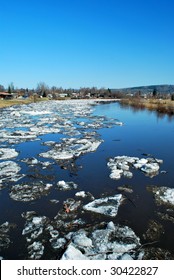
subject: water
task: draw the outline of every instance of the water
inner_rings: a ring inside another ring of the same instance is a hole
[[[118,215],[114,218],[82,212],[78,213],[77,217],[81,217],[88,223],[96,223],[102,221],[112,221],[121,225],[129,225],[145,244],[144,235],[148,228],[149,221],[152,220],[163,226],[163,232],[154,246],[167,250],[174,254],[173,232],[174,228],[173,222],[161,219],[157,212],[166,212],[167,208],[156,204],[153,194],[147,190],[147,186],[166,186],[173,189],[174,174],[173,165],[174,151],[173,147],[174,139],[174,120],[164,116],[161,118],[154,112],[150,112],[146,110],[134,110],[130,108],[123,108],[119,104],[115,103],[100,104],[94,107],[90,115],[71,118],[67,109],[67,114],[68,118],[82,135],[86,131],[94,131],[99,134],[98,138],[104,140],[95,152],[83,154],[75,160],[71,166],[65,166],[55,160],[48,158],[43,158],[39,154],[53,148],[42,144],[46,141],[54,141],[60,144],[63,137],[69,138],[70,136],[65,134],[63,129],[58,133],[49,133],[38,136],[38,140],[29,141],[15,144],[11,146],[19,152],[19,156],[12,160],[17,162],[22,168],[20,173],[28,175],[16,183],[12,182],[7,182],[2,185],[6,186],[0,192],[0,225],[6,221],[15,224],[15,227],[11,229],[9,235],[11,242],[8,248],[1,249],[0,254],[6,259],[15,259],[28,258],[27,251],[27,245],[25,237],[21,233],[25,225],[25,221],[21,216],[22,212],[32,211],[36,211],[37,215],[47,216],[50,220],[54,218],[57,213],[62,207],[63,202],[68,198],[73,198],[77,190],[63,191],[59,191],[56,186],[57,182],[61,180],[68,181],[72,181],[78,184],[78,191],[83,190],[90,193],[96,198],[113,195],[121,192],[118,188],[121,186],[131,186],[133,193],[123,193],[126,199],[119,209]],[[133,170],[133,176],[131,179],[123,177],[119,180],[113,180],[109,177],[110,171],[107,165],[108,158],[123,155],[142,158],[146,156],[142,154],[149,154],[156,158],[162,159],[163,163],[159,168],[168,172],[164,174],[160,173],[152,178],[146,176],[139,170]],[[27,202],[14,200],[9,197],[10,188],[15,184],[26,182],[32,182],[36,180],[54,184],[49,192],[35,200]],[[84,128],[80,129],[76,121],[83,121],[86,123],[96,121],[99,116],[104,116],[108,118],[105,127],[93,128]],[[42,162],[48,161],[52,164],[44,170],[41,166],[30,166],[25,162],[21,162],[21,160],[32,157],[36,158]],[[48,249],[42,257],[53,259],[58,255],[55,251]],[[123,126],[113,125],[106,127],[115,120],[119,120],[125,124]],[[60,201],[56,204],[50,202],[52,198]],[[33,116],[34,123],[37,124],[37,117]],[[55,113],[59,115],[60,111]]]

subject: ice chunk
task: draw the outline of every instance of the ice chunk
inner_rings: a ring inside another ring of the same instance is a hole
[[[0,179],[3,181],[12,181],[19,180],[19,178],[20,178],[18,173],[21,169],[18,164],[12,161],[3,161],[5,162],[0,162]],[[21,176],[23,176],[22,174]]]
[[[63,160],[72,159],[74,157],[73,153],[66,151],[57,151],[56,149],[52,149],[54,150],[51,150],[47,152],[41,153],[40,156],[46,158],[51,158],[55,160]]]
[[[46,114],[47,115],[52,113],[49,111],[44,111],[46,110],[42,111],[32,111],[28,110],[30,111],[21,111],[21,114],[28,114],[34,116],[41,115],[45,115]]]
[[[57,185],[60,191],[61,190],[67,190],[76,189],[77,188],[77,184],[76,184],[73,182],[66,182],[62,180],[63,181],[59,181],[57,184]]]
[[[80,260],[84,259],[97,260],[103,260],[108,259],[112,260],[121,259],[141,259],[144,254],[141,254],[142,250],[139,250],[140,245],[140,239],[136,235],[132,229],[126,226],[123,227],[113,224],[113,222],[109,222],[105,228],[101,228],[101,225],[98,225],[95,229],[94,227],[92,232],[88,232],[84,230],[80,230],[76,232],[71,232],[65,237],[69,240],[71,240],[71,242],[66,250],[63,255],[61,259],[72,260]],[[138,248],[138,257],[135,253]]]
[[[50,200],[51,203],[55,203],[55,204],[59,203],[59,200],[53,199]]]
[[[87,260],[90,258],[88,258],[82,254],[80,250],[76,248],[71,244],[70,244],[65,252],[61,258],[61,260]]]
[[[86,247],[92,247],[92,240],[86,236],[86,235],[82,230],[81,232],[73,237],[73,243],[79,246]]]
[[[4,223],[0,225],[0,250],[4,248],[8,248],[10,244],[10,239],[9,235],[10,229],[11,226],[9,222],[5,221],[7,222],[4,222]]]
[[[41,258],[44,252],[44,247],[40,241],[36,241],[34,242],[30,245],[28,246],[29,256],[30,259],[36,259],[36,260]]]
[[[75,195],[75,196],[86,197],[88,195],[83,191],[79,191],[81,192],[77,192]]]
[[[123,260],[133,260],[133,258],[127,253],[126,253],[122,255],[120,259]]]
[[[96,213],[103,214],[109,216],[114,217],[117,215],[118,209],[120,205],[122,199],[122,195],[121,194],[117,194],[117,195],[104,198],[96,199],[93,201],[83,206],[83,209],[89,211],[95,212]]]
[[[71,211],[76,211],[79,206],[81,205],[81,201],[75,201],[74,199],[70,198],[69,198],[65,200],[64,203],[64,208],[66,213],[73,212]]]
[[[13,158],[18,156],[18,153],[14,150],[16,149],[6,148],[0,148],[0,160],[8,159]]]
[[[34,231],[37,236],[35,236],[33,234],[33,239],[34,239],[39,236],[42,232],[43,231],[43,227],[46,221],[47,220],[45,216],[41,216],[39,217],[35,216],[31,219],[32,218],[27,219],[27,221],[25,225],[25,227],[22,232],[22,235],[27,235],[33,233]],[[39,235],[38,233],[39,231]]]
[[[159,168],[159,167],[158,163],[147,163],[147,164],[141,167],[141,170],[149,175],[153,174],[158,172]]]
[[[43,195],[47,195],[52,185],[53,184],[46,184],[46,185],[41,182],[39,182],[33,183],[35,182],[28,184],[18,184],[11,187],[10,193],[10,197],[15,200],[18,201],[32,201],[39,198]]]
[[[10,114],[11,116],[20,117],[21,117],[21,114],[20,113],[16,111],[12,111]]]
[[[52,245],[53,249],[57,249],[55,250],[62,248],[63,248],[66,243],[67,242],[65,238],[61,238],[55,239],[51,238],[53,239],[50,239],[51,247]]]
[[[133,174],[133,173],[129,171],[130,167],[138,169],[145,173],[147,176],[152,177],[158,174],[158,171],[160,167],[159,165],[163,162],[162,160],[153,158],[148,158],[146,159],[142,158],[140,159],[136,157],[122,156],[116,156],[118,157],[110,158],[109,160],[107,164],[107,165],[111,170],[110,178],[113,179],[120,179],[122,175],[128,178],[132,178]]]
[[[167,203],[169,203],[173,205],[174,205],[174,189],[168,188],[167,187],[164,191],[163,197],[161,194],[160,199]]]
[[[114,230],[115,230],[115,226],[113,222],[112,221],[107,224],[107,229]]]
[[[133,177],[133,173],[129,171],[125,171],[124,170],[123,175],[128,178],[132,178]]]
[[[78,157],[83,154],[90,152],[94,152],[98,147],[101,143],[103,141],[99,141],[95,139],[84,139],[86,138],[79,139],[73,138],[67,139],[69,138],[65,138],[61,140],[64,141],[59,145],[55,145],[54,149],[51,150],[47,152],[41,153],[40,156],[47,158],[52,158],[56,160],[68,160],[73,158]]]
[[[171,188],[164,186],[159,187],[157,186],[148,186],[147,189],[153,193],[155,197],[156,203],[160,205],[162,204],[166,204],[169,207],[173,207],[174,205],[174,189],[172,188]]]
[[[111,179],[120,179],[121,177],[122,172],[123,174],[123,170],[115,169],[113,168],[111,173],[110,176]]]

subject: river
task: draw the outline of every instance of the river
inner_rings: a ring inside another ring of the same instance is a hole
[[[1,125],[1,136],[0,157],[0,164],[8,161],[9,166],[13,162],[21,169],[17,171],[12,170],[12,175],[2,174],[0,184],[0,236],[1,240],[0,255],[6,259],[52,259],[61,258],[66,246],[56,250],[55,241],[58,236],[63,239],[66,234],[83,229],[96,230],[95,226],[102,227],[102,223],[108,223],[112,221],[115,225],[130,227],[140,240],[140,247],[147,248],[146,259],[156,258],[171,259],[174,253],[173,231],[174,227],[174,204],[166,203],[156,197],[159,192],[160,188],[173,189],[174,175],[174,168],[173,164],[174,152],[173,146],[174,140],[174,120],[165,115],[160,116],[147,110],[136,110],[128,107],[124,108],[117,102],[94,103],[86,100],[76,108],[74,102],[64,106],[63,101],[60,103],[51,101],[47,103],[19,106],[4,109],[0,111]],[[120,156],[143,159],[160,159],[159,170],[154,174],[148,174],[139,168],[130,167],[132,177],[122,176],[114,180],[110,177],[111,171],[108,165],[108,160]],[[119,193],[123,197],[116,216],[99,214],[94,212],[84,210],[84,206],[93,199],[111,197]],[[67,198],[78,200],[80,204],[71,217],[71,205]],[[60,181],[71,182],[77,185],[65,190],[58,187]],[[34,242],[38,242],[40,253],[34,254],[37,250],[31,246]],[[79,191],[83,191],[87,194],[85,198],[74,196]],[[77,220],[76,227],[69,222]],[[56,157],[63,152],[64,158]],[[34,192],[35,183],[40,185]],[[65,210],[65,204],[69,206],[69,210]],[[10,156],[9,152],[18,153]],[[158,256],[154,253],[155,249],[159,254]],[[50,149],[55,153],[49,154]],[[60,226],[61,219],[64,225]],[[34,216],[39,219],[32,220]],[[26,187],[27,191],[23,192]]]

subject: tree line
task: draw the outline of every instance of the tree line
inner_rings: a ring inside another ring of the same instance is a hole
[[[16,93],[30,96],[36,94],[40,95],[38,96],[46,97],[51,95],[53,98],[56,97],[61,94],[65,94],[69,97],[74,97],[72,96],[81,97],[112,97],[112,93],[110,89],[102,87],[103,88],[91,87],[82,87],[78,89],[70,88],[66,88],[54,86],[49,87],[46,83],[42,82],[39,82],[36,87],[36,88],[31,89],[27,88],[19,88],[15,87],[13,83],[10,83],[6,89],[3,85],[0,85],[0,92],[8,92],[9,94]]]
[[[169,93],[161,92],[154,87],[150,92],[151,87],[142,87],[142,89],[133,88],[119,89],[121,90],[116,89],[104,88],[105,87],[98,88],[94,86],[92,87],[82,87],[78,89],[70,88],[67,89],[65,88],[54,86],[49,87],[45,82],[39,82],[36,87],[32,89],[26,88],[19,88],[15,87],[13,83],[10,83],[7,88],[0,84],[0,92],[8,92],[9,94],[16,93],[22,96],[32,96],[36,94],[40,97],[50,97],[55,99],[64,94],[68,97],[73,98],[121,98],[144,98],[169,99],[174,100],[174,92]]]

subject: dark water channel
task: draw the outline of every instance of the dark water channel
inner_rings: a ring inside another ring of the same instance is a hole
[[[63,137],[70,137],[62,133],[52,133],[40,135],[38,140],[30,141],[14,144],[10,146],[20,153],[13,161],[20,164],[21,169],[20,173],[29,175],[15,184],[26,182],[32,184],[36,179],[53,185],[48,193],[32,201],[18,201],[11,199],[9,192],[14,182],[6,182],[0,192],[0,225],[7,221],[14,224],[9,233],[10,243],[7,248],[1,248],[0,255],[6,259],[23,259],[28,258],[26,239],[22,234],[22,230],[24,229],[25,221],[21,214],[28,211],[35,211],[38,215],[47,217],[52,220],[61,208],[65,199],[73,197],[77,191],[82,191],[89,192],[96,198],[114,195],[118,193],[123,193],[125,199],[119,209],[116,217],[108,217],[82,211],[78,213],[78,217],[83,218],[87,224],[96,224],[103,221],[106,222],[112,221],[121,225],[126,225],[132,228],[143,244],[148,243],[154,243],[152,247],[157,247],[174,254],[174,222],[168,219],[164,219],[158,213],[171,213],[173,216],[173,208],[169,209],[164,205],[158,205],[155,200],[154,195],[147,187],[152,186],[160,187],[165,186],[170,188],[174,187],[174,120],[165,115],[159,116],[154,112],[150,112],[146,110],[136,110],[129,108],[123,108],[119,103],[115,103],[100,104],[95,107],[92,116],[104,116],[108,118],[121,121],[125,125],[111,125],[111,127],[100,127],[94,130],[99,134],[99,138],[104,140],[100,145],[95,152],[90,152],[78,157],[71,168],[63,166],[50,158],[43,158],[39,154],[50,150],[50,147],[42,144],[47,141],[54,141],[59,143]],[[160,171],[156,176],[152,177],[147,176],[139,170],[133,170],[133,178],[122,177],[118,180],[114,180],[109,177],[110,171],[107,165],[108,159],[114,157],[123,155],[132,157],[145,158],[149,155],[155,158],[162,159],[163,163],[160,166]],[[149,221],[154,221],[162,228],[161,233],[157,239],[146,239],[145,236],[149,227]],[[33,157],[36,158],[41,161],[48,161],[52,163],[45,169],[33,166],[29,166],[20,160]],[[61,180],[75,182],[78,186],[78,190],[59,191],[56,186],[57,182]],[[57,258],[56,252],[50,249],[46,251],[42,258],[49,259],[53,259]],[[119,187],[127,187],[131,189],[131,193],[119,189]],[[52,199],[58,200],[58,203],[50,203]],[[45,245],[47,242],[47,237],[45,237]],[[79,119],[83,122],[83,116]],[[87,123],[89,119],[85,117]]]

